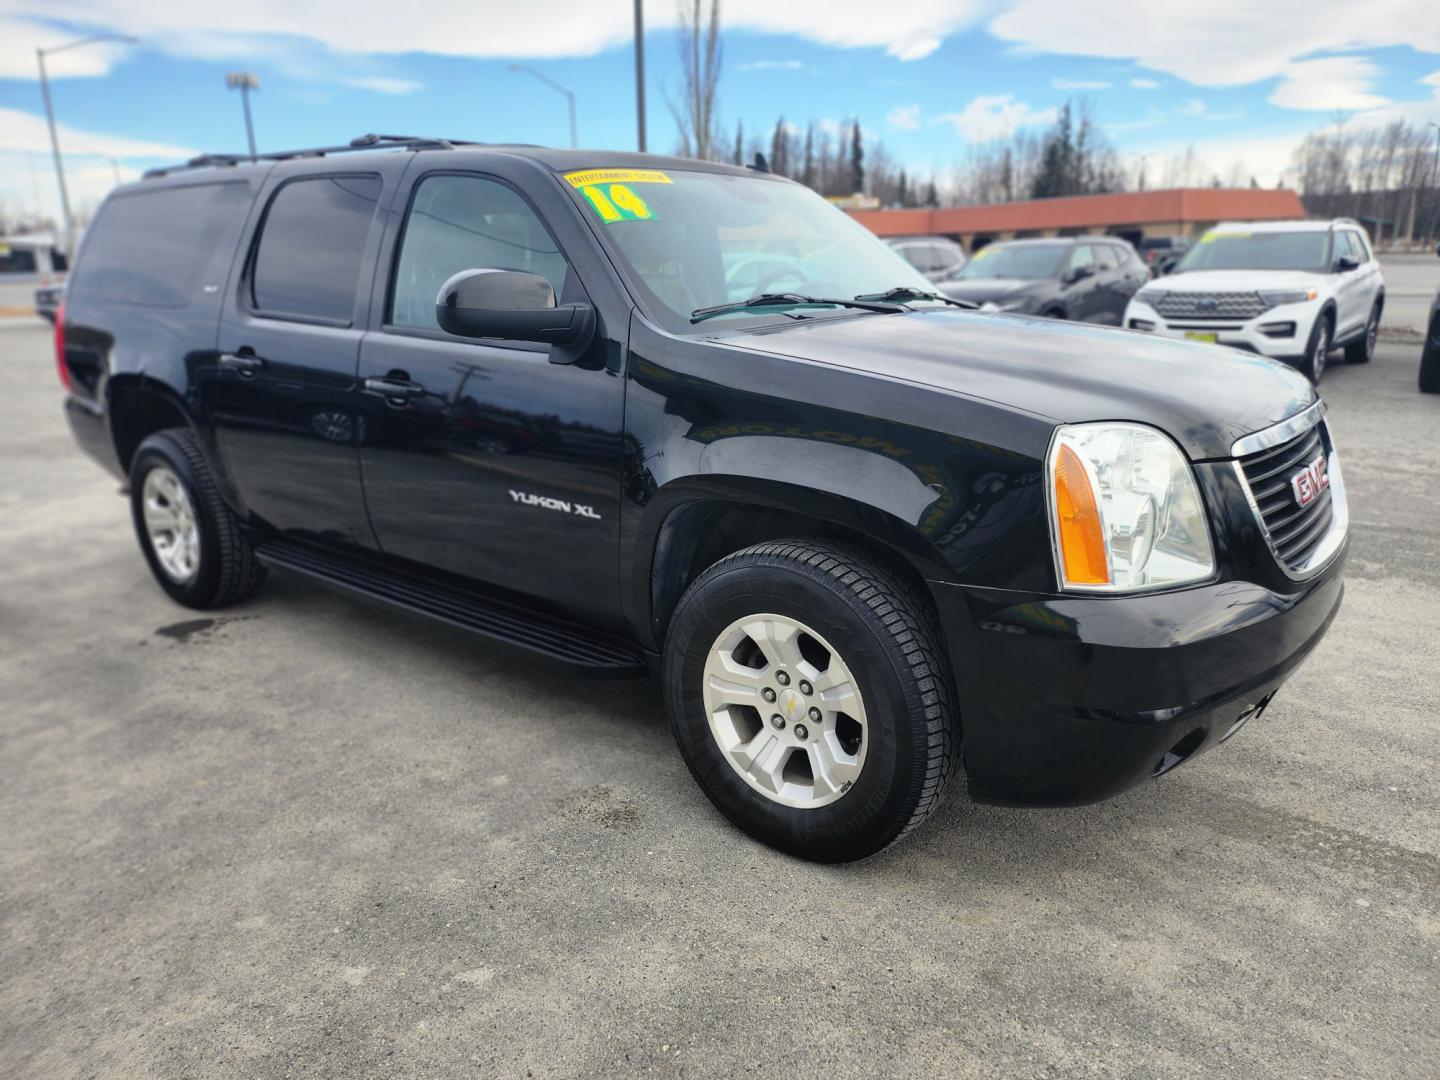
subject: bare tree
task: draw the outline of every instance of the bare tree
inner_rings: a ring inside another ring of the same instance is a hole
[[[717,149],[716,97],[721,64],[720,25],[720,0],[709,0],[708,16],[704,10],[706,0],[678,0],[679,41],[683,79],[682,99],[678,102],[671,98],[669,104],[681,135],[681,155],[707,160],[715,156]]]

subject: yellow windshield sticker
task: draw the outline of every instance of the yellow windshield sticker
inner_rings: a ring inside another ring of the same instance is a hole
[[[972,258],[972,261],[976,261],[988,257],[993,254],[993,249],[986,247],[975,253]]]
[[[626,184],[641,183],[651,183],[672,184],[672,180],[665,172],[656,170],[622,169],[595,169],[564,174],[564,178],[573,188],[582,189],[590,185],[622,183]]]
[[[655,215],[649,205],[626,184],[622,183],[592,184],[581,186],[580,191],[605,224],[627,221],[654,220]]]
[[[1207,244],[1223,237],[1228,238],[1249,238],[1252,234],[1248,231],[1221,231],[1211,230],[1201,237],[1199,242],[1203,244]]]

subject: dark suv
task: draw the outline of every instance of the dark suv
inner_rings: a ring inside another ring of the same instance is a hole
[[[1032,239],[991,244],[980,250],[966,266],[948,278],[939,288],[948,297],[977,303],[984,311],[1026,314],[1120,326],[1131,297],[1150,280],[1151,273],[1125,241],[1093,237],[1074,238]]]
[[[88,231],[56,331],[68,416],[82,447],[127,482],[139,544],[160,586],[179,603],[207,609],[244,599],[275,566],[601,674],[660,671],[679,748],[704,792],[739,827],[791,853],[836,862],[877,852],[930,814],[961,764],[977,800],[1040,805],[1079,804],[1113,795],[1216,745],[1260,712],[1325,631],[1340,604],[1347,523],[1343,484],[1319,401],[1306,379],[1271,361],[1133,333],[957,310],[888,247],[802,186],[760,171],[671,158],[376,137],[261,159],[208,156],[116,190]],[[733,297],[725,267],[783,242],[792,292]]]

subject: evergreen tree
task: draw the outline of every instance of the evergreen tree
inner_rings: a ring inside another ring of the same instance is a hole
[[[772,173],[788,176],[790,171],[787,151],[788,147],[785,121],[783,115],[777,121],[772,136],[769,166]]]
[[[736,132],[733,155],[733,162],[736,166],[744,164],[743,135],[743,121],[737,121],[737,125]]]
[[[813,121],[807,125],[804,144],[802,169],[800,178],[802,183],[814,190],[817,186],[817,182],[814,141],[814,125]]]
[[[858,194],[864,190],[864,155],[861,128],[857,118],[852,126],[850,153],[851,193]]]

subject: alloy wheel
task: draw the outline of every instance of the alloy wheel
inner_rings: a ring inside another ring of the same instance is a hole
[[[142,490],[142,506],[146,533],[157,560],[167,577],[177,585],[185,585],[194,579],[199,569],[200,537],[193,506],[184,485],[172,470],[159,465],[146,474]]]
[[[866,711],[858,683],[839,652],[818,633],[798,620],[775,614],[756,614],[735,621],[716,638],[708,654],[703,674],[703,699],[711,732],[728,763],[746,783],[772,801],[791,808],[814,809],[833,803],[848,792],[861,774],[869,746]]]

